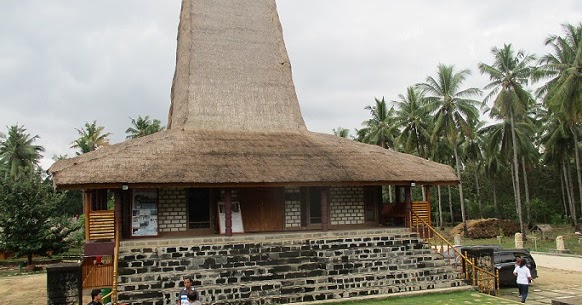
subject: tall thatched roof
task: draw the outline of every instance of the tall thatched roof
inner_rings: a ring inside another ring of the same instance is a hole
[[[144,137],[105,147],[77,157],[57,162],[49,169],[58,188],[116,187],[126,183],[135,187],[154,187],[163,185],[182,186],[292,185],[350,185],[407,184],[413,182],[424,184],[454,184],[459,181],[450,167],[416,157],[337,137],[307,131],[301,115],[291,75],[291,69],[284,43],[274,0],[183,0],[178,39],[176,71],[172,88],[168,130]]]
[[[216,130],[275,131],[292,132],[306,129],[299,107],[291,74],[291,67],[284,43],[274,0],[215,0],[211,1],[185,0],[182,4],[181,21],[179,26],[176,69],[172,90],[172,103],[169,115],[169,128],[180,128],[190,130]]]

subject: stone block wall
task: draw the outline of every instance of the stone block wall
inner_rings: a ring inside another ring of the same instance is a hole
[[[362,224],[365,222],[364,201],[364,187],[334,187],[330,189],[330,223],[333,225],[343,225]]]
[[[172,232],[187,231],[188,212],[186,193],[186,189],[180,189],[174,188],[172,189],[160,189],[158,196],[158,224],[160,233],[167,232]]]
[[[281,233],[268,237],[244,236],[189,239],[170,241],[129,242],[122,245],[119,262],[120,302],[136,305],[174,305],[184,275],[191,276],[204,304],[278,304],[347,298],[459,286],[463,284],[446,261],[423,245],[415,234],[403,229],[370,229],[339,232],[301,233]]]
[[[285,228],[296,228],[301,227],[301,191],[300,187],[285,187]]]

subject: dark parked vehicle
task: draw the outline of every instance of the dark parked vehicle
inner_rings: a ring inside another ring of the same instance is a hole
[[[494,260],[495,268],[499,270],[500,285],[505,286],[516,286],[516,278],[513,274],[515,267],[515,262],[516,256],[520,256],[524,260],[526,261],[526,265],[530,270],[532,278],[537,278],[537,271],[535,261],[528,250],[524,249],[503,249],[494,251]]]
[[[465,254],[466,251],[469,256],[489,256],[492,252],[494,268],[499,270],[500,284],[502,286],[516,286],[516,278],[513,274],[515,267],[516,256],[519,256],[526,261],[526,265],[530,270],[532,278],[537,278],[537,271],[535,261],[528,250],[524,249],[503,249],[497,245],[493,245],[489,246],[453,246],[462,253]],[[462,270],[462,264],[459,257],[455,253],[453,249],[449,249],[449,251],[445,251],[441,254],[453,265],[454,264],[460,273]]]

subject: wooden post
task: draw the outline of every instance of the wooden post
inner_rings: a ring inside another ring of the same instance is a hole
[[[329,202],[328,198],[329,193],[329,189],[328,187],[325,187],[321,188],[321,219],[321,227],[322,231],[328,231],[329,225]]]
[[[383,209],[384,207],[382,193],[382,186],[378,186],[380,187],[371,187],[370,189],[373,193],[374,197],[373,200],[376,201],[377,207],[378,223],[383,226],[385,222],[383,214]]]
[[[116,232],[121,229],[122,217],[121,219],[122,211],[122,205],[123,199],[122,201],[123,195],[121,189],[117,189],[113,191],[114,199],[114,227]]]
[[[426,185],[422,187],[426,188],[425,189],[425,197],[426,195],[425,201],[429,203],[430,206],[430,193],[431,187],[430,185]]]
[[[90,195],[91,190],[84,190],[83,193],[84,204],[85,224],[85,240],[88,241],[90,237],[90,228],[89,226],[90,218],[91,205],[90,200],[91,196]]]
[[[399,186],[395,186],[395,203],[397,204],[401,203],[401,187]]]
[[[405,207],[406,215],[405,226],[410,227],[412,223],[411,215],[412,207],[411,190],[411,186],[406,186],[405,188],[404,186],[405,194]]]
[[[231,189],[225,189],[225,202],[224,206],[225,210],[225,235],[228,236],[232,236],[232,202]]]

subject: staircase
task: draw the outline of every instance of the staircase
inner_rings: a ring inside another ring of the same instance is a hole
[[[407,229],[378,229],[339,231],[267,234],[164,240],[131,241],[122,243],[119,261],[119,302],[140,305],[175,304],[183,275],[190,275],[194,280],[194,287],[199,291],[202,304],[277,304],[351,298],[355,297],[461,286],[465,284],[439,254],[434,254],[429,247],[422,244],[416,234]]]

